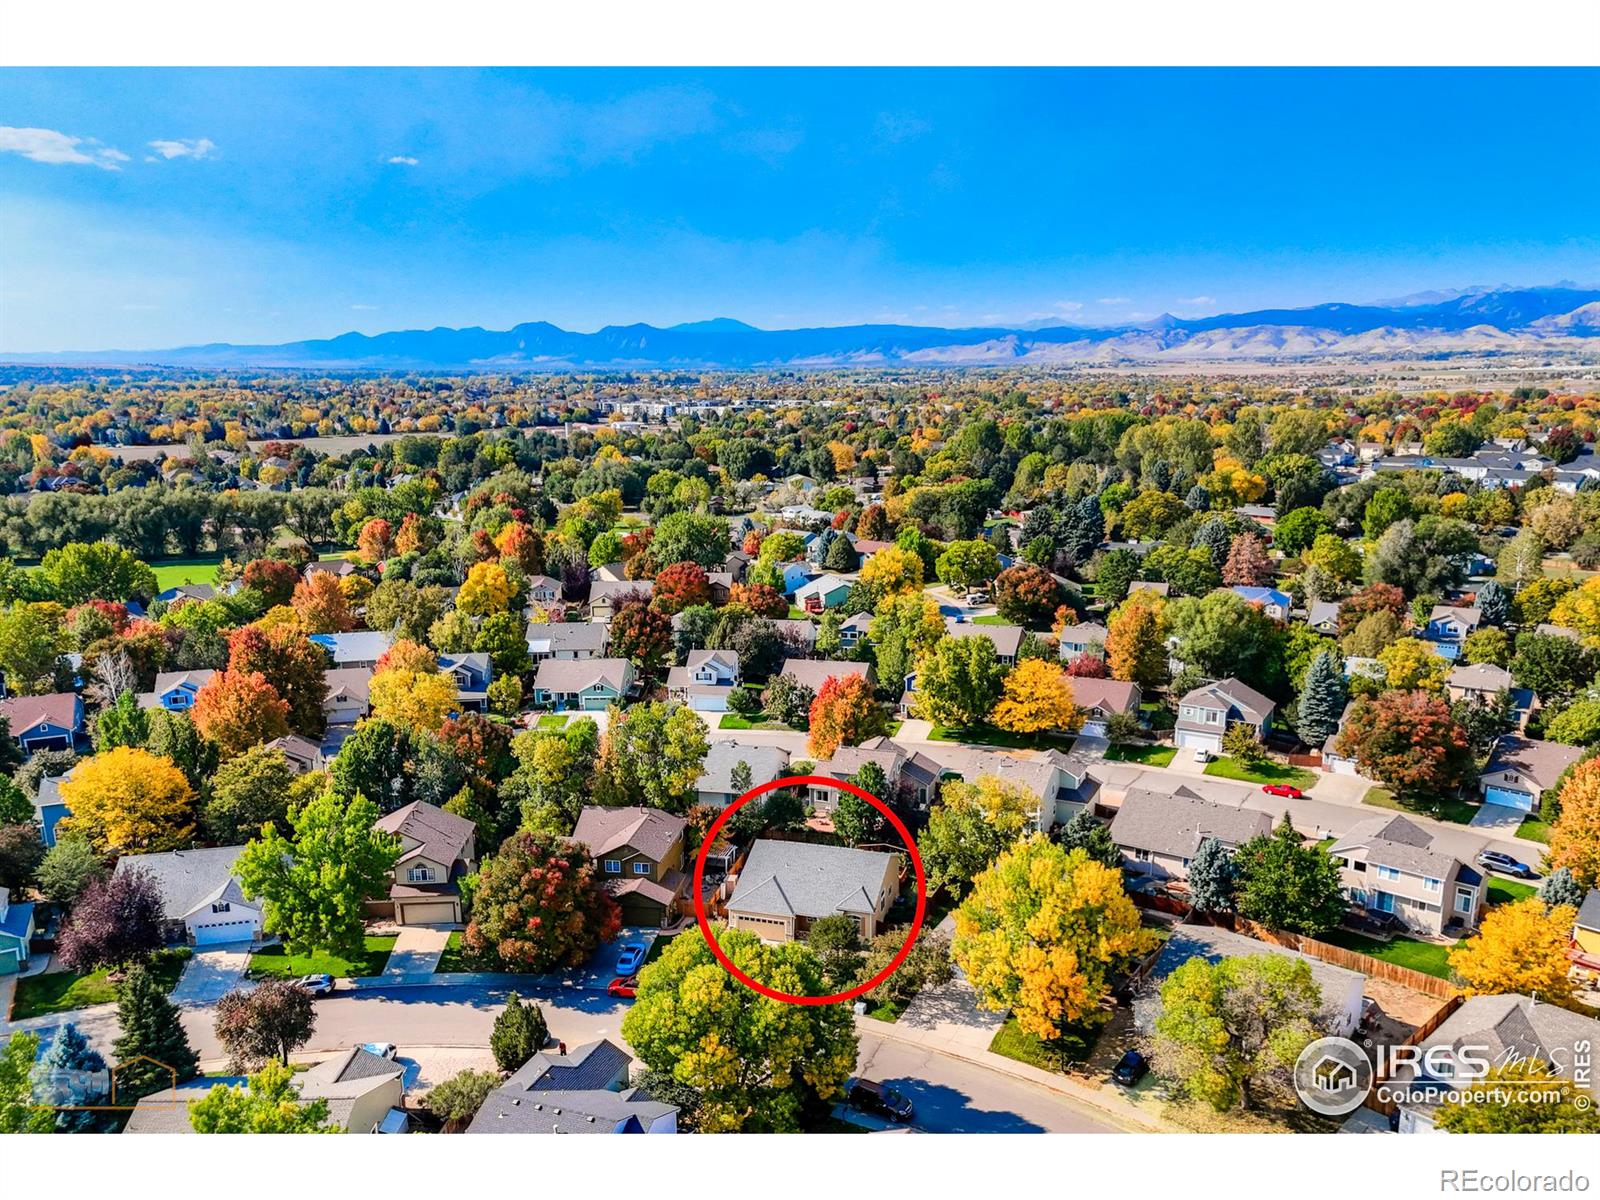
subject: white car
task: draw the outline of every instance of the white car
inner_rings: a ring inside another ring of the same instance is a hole
[[[1212,752],[1205,748],[1201,747],[1194,750],[1193,758],[1195,762],[1204,764],[1212,761],[1213,756]]]

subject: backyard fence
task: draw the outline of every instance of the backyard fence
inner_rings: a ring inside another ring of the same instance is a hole
[[[1383,961],[1361,953],[1286,931],[1273,930],[1235,914],[1231,916],[1216,916],[1217,922],[1256,939],[1289,948],[1329,963],[1394,983],[1435,998],[1446,1001],[1459,996],[1459,990],[1447,980],[1412,969]]]

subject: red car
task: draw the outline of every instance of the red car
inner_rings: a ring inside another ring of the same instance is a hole
[[[638,978],[636,974],[631,976],[614,978],[607,987],[608,995],[618,998],[631,999],[635,997]]]
[[[1262,787],[1263,792],[1277,796],[1291,798],[1303,798],[1304,794],[1299,788],[1290,785],[1278,784],[1269,784]]]

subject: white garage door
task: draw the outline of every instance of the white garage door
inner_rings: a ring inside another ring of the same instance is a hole
[[[455,923],[457,919],[455,904],[449,901],[424,901],[426,902],[404,903],[398,906],[397,918],[401,924],[411,925],[428,924],[444,924]]]
[[[250,919],[197,926],[194,930],[194,940],[196,945],[211,945],[252,940],[254,933],[254,922]]]
[[[1214,752],[1220,750],[1220,736],[1196,731],[1188,731],[1180,730],[1175,732],[1175,745],[1179,748],[1205,748]]]

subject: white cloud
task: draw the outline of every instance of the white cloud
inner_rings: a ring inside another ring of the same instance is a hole
[[[1212,305],[1216,303],[1216,299],[1212,296],[1202,295],[1179,300],[1178,303],[1187,306],[1193,306]]]
[[[386,160],[388,164],[395,165],[414,166],[418,165],[418,159],[412,156],[400,155],[396,155],[390,157]]]
[[[1094,302],[1099,305],[1110,306],[1125,305],[1131,303],[1131,298],[1118,296],[1116,297],[1107,297],[1099,298]]]
[[[183,158],[203,159],[210,157],[217,148],[214,142],[206,138],[190,139],[153,140],[147,144],[156,152],[156,156],[148,156],[147,161],[168,160]]]
[[[129,156],[119,150],[101,145],[95,140],[76,137],[53,130],[38,128],[0,126],[0,152],[11,152],[35,162],[54,165],[72,164],[96,166],[108,170],[120,170],[120,163],[130,161]]]
[[[357,303],[349,305],[351,309],[357,311],[376,311],[378,306],[372,304]]]

